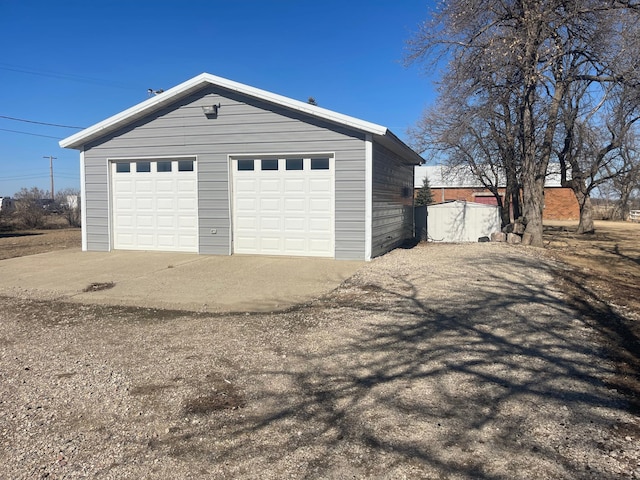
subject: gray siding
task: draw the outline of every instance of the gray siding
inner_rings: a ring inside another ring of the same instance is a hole
[[[109,250],[109,221],[108,160],[125,157],[182,156],[197,155],[199,208],[199,235],[200,253],[213,254],[228,254],[231,247],[229,172],[228,155],[282,153],[304,153],[323,152],[335,154],[336,175],[335,198],[335,257],[339,259],[363,259],[365,232],[365,149],[364,134],[296,113],[280,107],[216,87],[208,87],[200,91],[97,141],[85,146],[88,250]],[[201,106],[221,103],[218,118],[205,118]],[[210,233],[212,228],[218,229],[216,236]]]
[[[414,165],[405,163],[399,156],[382,146],[374,142],[373,147],[372,216],[372,257],[379,256],[396,247],[408,239],[413,238],[413,179]]]

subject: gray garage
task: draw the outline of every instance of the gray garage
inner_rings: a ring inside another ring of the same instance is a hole
[[[130,250],[180,251],[222,255],[241,254],[308,256],[366,260],[389,251],[413,235],[413,167],[423,160],[385,127],[208,74],[202,74],[61,141],[60,146],[80,150],[83,209],[83,249],[95,251]]]

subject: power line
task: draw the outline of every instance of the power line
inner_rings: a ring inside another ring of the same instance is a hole
[[[101,85],[115,88],[133,90],[140,90],[140,87],[121,83],[88,77],[77,75],[67,74],[42,70],[39,70],[1,63],[0,66],[0,70],[10,71],[32,75],[59,79],[84,83]]]
[[[16,133],[28,135],[41,137],[50,138],[58,140],[60,140],[63,138],[53,136],[38,134],[28,132],[13,130],[8,129],[0,128],[0,131],[4,131],[14,133]]]
[[[72,126],[50,123],[37,121],[17,118],[3,115],[0,115],[0,118],[16,121],[35,124],[50,126],[63,128],[78,129],[84,129],[85,127]]]

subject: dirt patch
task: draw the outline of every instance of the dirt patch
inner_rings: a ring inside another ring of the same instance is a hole
[[[115,284],[114,282],[94,282],[89,285],[83,289],[83,292],[93,292],[107,290],[112,288],[116,285]]]
[[[75,228],[64,228],[64,229],[20,231],[0,233],[0,260],[17,257],[38,254],[62,249],[73,248],[79,248],[81,245],[81,229]]]
[[[583,314],[597,333],[598,340],[616,365],[616,373],[607,380],[608,384],[626,395],[634,411],[640,414],[640,223],[597,221],[595,234],[575,235],[575,223],[556,221],[545,227],[548,254],[570,268],[557,271],[557,277],[571,305]]]

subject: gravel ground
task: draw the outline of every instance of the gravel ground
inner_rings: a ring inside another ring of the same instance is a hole
[[[306,478],[595,479],[640,478],[640,420],[628,412],[625,399],[607,384],[615,369],[602,353],[589,323],[564,303],[552,272],[560,266],[546,261],[539,250],[496,244],[423,245],[407,250],[397,250],[371,262],[327,297],[282,314],[199,315],[185,312],[69,304],[17,298],[0,298],[0,460],[4,478]]]

